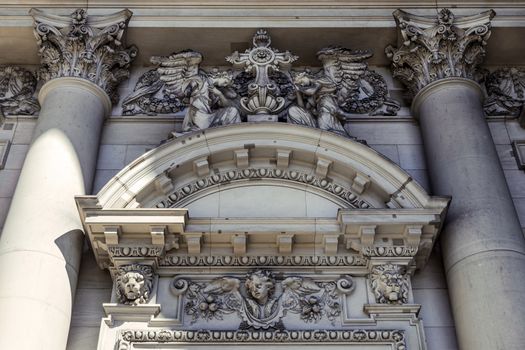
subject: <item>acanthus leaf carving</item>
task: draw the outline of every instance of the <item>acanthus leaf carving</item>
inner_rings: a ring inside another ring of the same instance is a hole
[[[257,329],[279,328],[281,320],[288,312],[297,314],[305,322],[319,322],[324,316],[333,323],[341,313],[341,294],[347,294],[352,292],[355,286],[351,276],[345,276],[334,282],[316,282],[306,277],[290,276],[279,282],[269,270],[257,270],[248,274],[243,281],[234,277],[219,277],[208,283],[199,283],[176,278],[172,284],[172,291],[177,295],[185,294],[186,302],[184,307],[185,313],[192,317],[192,324],[201,319],[206,321],[217,320],[222,320],[224,315],[234,313],[238,314],[246,327]]]
[[[381,264],[373,267],[369,277],[371,286],[375,296],[377,303],[384,304],[406,304],[408,300],[409,285],[406,276],[406,271],[403,266],[395,264]]]
[[[146,303],[151,295],[153,283],[153,271],[151,266],[139,264],[131,264],[118,267],[115,279],[116,289],[116,295],[119,303],[127,305],[137,305]]]
[[[478,76],[478,67],[484,58],[486,45],[491,33],[491,21],[495,14],[492,10],[484,12],[478,15],[458,18],[447,8],[441,10],[435,20],[410,14],[398,9],[393,14],[397,24],[400,34],[398,47],[388,46],[385,50],[386,55],[392,60],[392,75],[402,81],[412,96],[416,95],[418,91],[430,83],[441,79],[456,77],[477,80]]]
[[[38,103],[34,97],[37,81],[33,73],[21,67],[15,66],[4,66],[0,68],[0,125],[4,116],[11,115],[32,115],[38,111],[39,107]]]
[[[508,67],[499,69],[488,75],[485,81],[485,85],[488,96],[484,104],[484,110],[486,114],[490,116],[499,115],[519,116],[523,108],[525,101],[525,68]]]
[[[137,54],[136,46],[124,47],[124,37],[128,22],[132,14],[128,9],[115,14],[102,17],[88,16],[85,9],[77,9],[69,17],[63,16],[49,15],[37,9],[31,9],[30,13],[34,20],[34,33],[37,39],[41,61],[40,78],[45,81],[62,77],[75,77],[89,80],[103,89],[114,103],[118,101],[117,88],[121,81],[129,76],[129,68],[132,61]]]

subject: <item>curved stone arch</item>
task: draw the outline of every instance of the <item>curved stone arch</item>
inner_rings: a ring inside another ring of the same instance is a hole
[[[324,131],[300,126],[281,123],[243,123],[225,127],[213,128],[185,135],[167,142],[136,159],[110,180],[97,196],[98,201],[103,208],[136,208],[173,207],[191,202],[189,197],[213,192],[213,185],[217,192],[231,187],[234,181],[236,185],[249,186],[256,183],[252,177],[246,176],[228,181],[219,181],[190,192],[190,196],[184,196],[184,200],[177,199],[176,193],[182,191],[189,186],[196,186],[204,180],[234,172],[241,174],[245,172],[257,172],[264,168],[269,172],[295,172],[302,175],[303,179],[281,178],[281,182],[304,186],[304,190],[337,203],[347,203],[346,208],[443,208],[443,199],[431,197],[403,170],[391,161],[364,144]],[[264,175],[257,178],[268,183],[280,177]],[[347,192],[351,200],[343,198],[332,190]],[[333,189],[313,184],[322,182]]]

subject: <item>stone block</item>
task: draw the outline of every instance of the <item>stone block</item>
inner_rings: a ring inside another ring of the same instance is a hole
[[[109,120],[106,124],[102,133],[101,144],[125,145],[128,144],[155,144],[157,145],[162,141],[167,139],[175,129],[176,119],[167,119],[169,120],[155,121],[135,121],[131,120],[121,121],[115,121]]]
[[[97,348],[98,338],[100,327],[85,327],[75,326],[70,328],[66,350],[92,350]]]
[[[124,161],[125,165],[129,164],[134,160],[145,153],[152,149],[156,147],[156,145],[146,144],[148,145],[129,145],[127,146],[125,159]]]
[[[457,342],[455,331],[454,327],[425,327],[425,331],[427,346],[427,350],[455,350],[459,349]]]
[[[26,120],[20,121],[16,124],[14,133],[12,141],[13,144],[29,144],[31,141],[36,123],[36,118],[31,120]]]
[[[517,150],[513,150],[513,146],[506,144],[508,145],[496,145],[498,156],[503,169],[506,170],[514,170],[518,169]],[[525,144],[521,151],[525,151]],[[525,157],[521,159],[525,159]]]
[[[81,326],[88,327],[99,327],[101,318],[105,317],[104,311],[101,304],[110,302],[111,298],[111,289],[88,289],[78,288],[76,293],[72,315],[71,324],[72,327],[77,327]]]
[[[0,171],[0,197],[12,197],[20,174],[20,170],[9,170],[5,169]]]
[[[420,131],[418,126],[415,121],[402,121],[396,122],[392,121],[386,122],[372,121],[368,122],[354,121],[346,124],[351,135],[361,139],[366,140],[368,144],[388,144],[392,145],[405,144],[422,144]]]
[[[404,170],[411,169],[415,169],[419,170],[422,169],[426,169],[424,150],[422,145],[398,145],[397,147],[399,153],[400,165]]]
[[[126,150],[127,146],[125,145],[101,145],[99,149],[98,160],[97,165],[97,169],[103,170],[118,169],[118,170],[122,169],[125,165]]]
[[[426,327],[451,327],[454,325],[451,313],[450,304],[447,291],[446,289],[414,289],[413,292],[415,304],[422,304],[420,316]]]
[[[398,165],[400,164],[400,160],[398,151],[398,147],[395,145],[381,145],[369,144],[369,146]]]
[[[20,170],[24,162],[27,152],[29,148],[29,145],[15,144],[10,146],[7,158],[5,165],[4,169],[15,170]]]
[[[10,203],[11,203],[11,198],[0,198],[0,236],[1,234],[1,227],[2,229],[6,218]]]
[[[421,185],[427,192],[430,192],[430,184],[428,175],[427,170],[421,169],[406,169],[407,171],[417,183]]]
[[[504,172],[511,195],[514,198],[521,197],[525,197],[525,172],[521,170],[505,170]]]
[[[507,130],[507,128],[504,122],[499,120],[494,120],[496,121],[488,121],[488,125],[494,142],[496,144],[510,144],[510,139],[509,134]]]
[[[98,192],[112,177],[118,173],[120,169],[114,169],[112,170],[99,170],[96,172],[92,191],[94,194]]]

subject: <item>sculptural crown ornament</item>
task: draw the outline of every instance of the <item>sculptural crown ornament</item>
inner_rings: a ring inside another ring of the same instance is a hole
[[[430,83],[441,79],[456,77],[478,80],[478,68],[484,58],[486,45],[491,33],[491,20],[496,15],[492,9],[477,15],[458,18],[448,9],[442,9],[435,19],[413,15],[397,9],[393,14],[399,30],[399,44],[397,48],[389,46],[385,49],[386,54],[392,61],[392,68],[393,76],[401,80],[406,86],[413,97],[418,91]]]
[[[116,90],[120,82],[129,76],[129,67],[137,52],[136,46],[125,47],[124,38],[127,24],[132,14],[128,9],[108,16],[88,16],[85,9],[77,9],[68,17],[47,14],[37,9],[31,9],[30,13],[34,20],[34,33],[37,39],[41,61],[40,78],[45,81],[62,77],[75,77],[89,80],[105,90],[115,104],[118,100]]]
[[[150,61],[159,67],[145,73],[139,80],[132,94],[122,102],[124,115],[175,113],[187,108],[182,130],[187,132],[246,121],[268,120],[285,122],[327,130],[348,137],[347,131],[343,126],[345,118],[353,114],[396,115],[401,105],[388,97],[387,84],[380,74],[369,70],[365,60],[373,55],[367,51],[356,51],[338,47],[326,47],[316,54],[323,67],[316,70],[308,69],[294,70],[291,65],[299,58],[288,51],[281,51],[271,47],[271,38],[266,30],[259,29],[253,37],[253,47],[241,53],[235,52],[225,59],[233,65],[233,70],[220,70],[216,68],[205,70],[200,67],[203,60],[202,54],[191,50],[185,50],[166,56],[153,56]]]

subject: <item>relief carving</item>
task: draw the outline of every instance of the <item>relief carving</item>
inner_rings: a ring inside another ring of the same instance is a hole
[[[139,80],[133,93],[124,100],[122,106],[124,115],[174,113],[188,108],[183,127],[183,132],[196,130],[248,120],[257,121],[249,116],[266,116],[275,121],[279,120],[328,130],[349,137],[341,122],[350,114],[395,115],[400,108],[399,103],[389,98],[386,82],[381,75],[370,70],[365,60],[373,55],[366,51],[354,51],[338,47],[329,47],[318,52],[318,57],[323,66],[321,70],[314,72],[310,69],[294,72],[290,65],[299,58],[288,51],[281,52],[271,47],[271,38],[265,30],[259,29],[253,37],[253,47],[242,53],[235,52],[225,59],[233,65],[234,71],[214,69],[209,71],[201,70],[202,54],[188,49],[165,57],[152,57],[151,62],[158,65],[156,69],[146,72]]]
[[[159,208],[168,207],[176,207],[180,201],[204,189],[224,183],[228,183],[235,181],[249,179],[277,179],[293,181],[309,185],[329,192],[336,195],[354,208],[369,208],[372,206],[362,199],[352,190],[331,182],[324,178],[320,178],[311,174],[307,174],[293,170],[286,170],[267,168],[251,168],[247,169],[237,169],[228,171],[224,173],[218,173],[198,179],[194,182],[177,189],[168,195],[166,199],[155,205]]]
[[[485,84],[488,96],[484,104],[484,110],[486,114],[490,116],[501,115],[519,116],[525,102],[525,68],[505,68],[499,69],[490,74],[485,81]]]
[[[392,61],[392,75],[402,81],[413,97],[418,91],[430,83],[441,79],[455,77],[478,80],[478,67],[485,55],[485,47],[491,33],[491,21],[495,14],[492,10],[477,15],[458,18],[448,9],[442,9],[435,20],[420,16],[413,15],[397,9],[393,14],[401,35],[399,39],[400,45],[396,48],[389,46],[385,49],[386,54]]]
[[[159,343],[163,344],[200,343],[210,344],[225,343],[253,343],[257,344],[280,343],[295,343],[299,344],[314,343],[371,344],[390,345],[393,350],[407,350],[405,330],[389,330],[385,329],[373,330],[355,329],[353,330],[291,330],[255,331],[241,330],[231,331],[209,330],[126,330],[120,331],[116,349],[121,350],[127,350],[132,349],[134,343]]]
[[[317,322],[324,317],[333,322],[341,314],[340,294],[348,294],[354,289],[354,282],[348,275],[335,282],[316,282],[308,278],[295,276],[288,277],[279,282],[269,270],[257,270],[247,275],[244,281],[233,277],[222,277],[214,279],[209,284],[192,282],[182,279],[175,279],[172,285],[172,290],[177,296],[185,293],[186,303],[184,309],[186,314],[192,317],[192,324],[201,319],[208,321],[215,320],[222,320],[225,314],[237,313],[243,321],[244,327],[251,327],[258,329],[279,328],[281,319],[285,316],[287,312],[298,314],[304,322]]]
[[[41,61],[40,78],[45,81],[62,77],[75,77],[88,80],[105,90],[114,103],[118,101],[117,88],[120,83],[129,76],[129,67],[137,52],[137,48],[133,46],[125,47],[124,38],[127,24],[132,14],[128,9],[108,16],[88,16],[86,10],[78,9],[73,12],[70,17],[47,14],[39,10],[31,9],[30,13],[34,20],[34,33],[36,37]]]
[[[33,73],[21,67],[15,66],[5,66],[0,68],[0,125],[2,122],[4,117],[8,115],[32,115],[38,111],[39,107],[38,103],[34,97],[37,81]]]
[[[408,282],[405,276],[405,271],[403,266],[392,264],[382,264],[374,267],[370,275],[370,283],[376,299],[376,302],[382,304],[404,304],[408,302],[408,293],[409,289]]]
[[[146,303],[150,296],[153,284],[153,272],[151,266],[148,265],[132,264],[119,267],[117,272],[115,281],[116,285],[116,295],[119,303],[129,305],[137,305]]]

